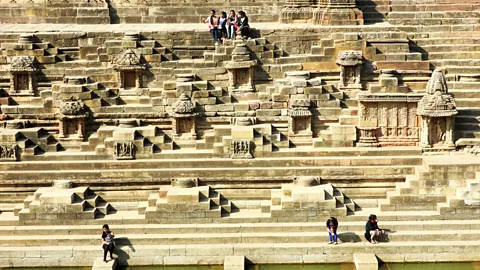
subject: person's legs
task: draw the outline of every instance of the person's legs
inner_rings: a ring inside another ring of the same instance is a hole
[[[230,39],[234,39],[235,35],[235,26],[233,25],[231,25],[229,26],[230,30]]]
[[[109,244],[110,257],[113,261],[113,256],[114,244],[112,243]]]
[[[338,238],[336,230],[334,233],[334,241],[336,245],[338,241],[337,242]]]
[[[104,246],[102,246],[104,250],[104,254],[103,258],[104,262],[106,262],[106,258],[109,247],[108,245],[104,244],[102,245]]]
[[[332,235],[330,231],[328,231],[329,239],[329,244],[331,244],[333,240],[332,239]]]
[[[371,238],[371,242],[374,243],[375,243],[376,230],[371,230],[370,232]]]

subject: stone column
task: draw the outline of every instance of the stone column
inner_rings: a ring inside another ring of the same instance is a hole
[[[280,17],[280,22],[285,23],[304,23],[311,22],[313,17],[314,5],[314,0],[287,0],[281,12]]]
[[[455,117],[447,117],[446,120],[446,125],[445,142],[448,147],[455,147],[453,134],[455,123]]]
[[[329,0],[326,8],[324,12],[322,17],[321,22],[316,22],[317,24],[321,23],[323,25],[363,25],[363,14],[356,6],[355,0]]]

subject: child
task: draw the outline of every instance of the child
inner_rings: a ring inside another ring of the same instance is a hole
[[[222,40],[226,38],[227,38],[227,25],[226,27],[227,19],[227,15],[225,11],[222,11],[221,14],[221,18],[220,16],[218,26],[220,33],[220,35]]]
[[[237,26],[236,21],[237,20],[236,15],[234,10],[230,10],[229,17],[228,15],[227,22],[227,27],[226,25],[227,31],[227,39],[234,39]]]
[[[204,22],[204,23],[208,23],[209,32],[211,33],[215,42],[215,46],[218,46],[218,19],[215,15],[215,10],[211,10],[211,14],[210,15]]]
[[[326,224],[327,230],[329,234],[329,244],[332,244],[332,240],[334,241],[334,245],[336,245],[338,244],[337,239],[337,234],[338,222],[336,218],[334,217],[329,217],[331,218],[327,220]]]
[[[239,16],[239,19],[237,20],[238,30],[239,30],[242,37],[242,38],[246,39],[250,38],[250,29],[248,21],[248,17],[247,17],[245,12],[244,11],[240,11],[238,12]]]
[[[115,245],[113,240],[114,236],[113,231],[112,233],[109,229],[108,223],[103,225],[102,242],[103,243],[102,247],[104,250],[104,257],[103,261],[106,262],[107,262],[106,258],[108,250],[110,253],[110,259],[113,260],[113,256],[112,255],[114,248]]]

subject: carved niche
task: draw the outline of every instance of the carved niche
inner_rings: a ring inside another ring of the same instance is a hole
[[[196,118],[197,114],[195,111],[196,108],[194,102],[191,101],[190,97],[185,94],[181,94],[179,100],[172,104],[172,108],[173,112],[172,117],[173,135],[178,139],[196,139]]]
[[[411,92],[408,92],[408,87],[405,85],[399,85],[395,70],[382,70],[380,75],[378,84],[371,84],[368,91],[362,91],[358,93],[359,123],[357,127],[359,131],[359,140],[356,147],[398,146],[417,146],[419,142],[419,123],[417,115],[417,104],[423,95]]]
[[[249,92],[254,91],[253,84],[253,76],[254,68],[258,63],[254,60],[250,60],[250,54],[247,48],[245,43],[238,43],[232,53],[232,61],[226,62],[225,68],[226,68],[229,74],[229,91],[245,92]]]
[[[336,62],[340,67],[340,80],[338,86],[341,90],[352,89],[362,89],[361,80],[361,69],[363,61],[363,56],[362,51],[340,51],[337,58]]]
[[[432,76],[427,85],[427,94],[418,102],[418,115],[422,117],[420,146],[426,151],[454,150],[455,146],[453,140],[453,135],[455,116],[458,113],[454,99],[448,92],[447,84],[444,76],[441,70],[437,69],[432,74]]]
[[[9,69],[10,75],[10,88],[9,95],[34,95],[35,83],[35,75],[37,71],[34,65],[34,57],[28,56],[19,56],[14,58],[11,64]]]
[[[310,99],[299,99],[295,100],[290,100],[290,107],[288,111],[289,131],[290,135],[300,134],[307,135],[312,135],[311,122],[312,114],[309,109],[311,105]]]
[[[230,157],[233,159],[249,159],[253,158],[253,141],[251,140],[239,139],[241,140],[232,140],[230,144]]]
[[[59,113],[55,115],[59,121],[59,138],[79,139],[83,139],[85,131],[85,121],[88,116],[86,111],[85,106],[81,101],[66,101],[61,104],[59,109]]]
[[[114,144],[114,154],[116,159],[119,160],[124,160],[133,159],[134,157],[134,145],[132,141],[116,141]]]
[[[17,161],[17,146],[16,144],[12,144],[8,145],[5,144],[1,145],[0,146],[0,161]]]
[[[141,63],[140,59],[133,50],[129,49],[122,54],[113,59],[113,66],[114,70],[118,72],[118,78],[119,88],[127,89],[136,88],[142,88],[142,77],[145,70],[145,65]]]

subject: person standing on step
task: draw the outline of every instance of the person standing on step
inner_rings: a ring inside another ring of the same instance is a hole
[[[247,17],[245,12],[244,11],[240,11],[238,12],[239,16],[237,21],[238,29],[238,33],[239,31],[243,39],[246,39],[250,38],[250,27],[248,21],[248,17]]]
[[[375,239],[379,236],[384,234],[385,233],[384,230],[383,230],[378,227],[377,220],[377,216],[373,214],[372,213],[369,217],[369,219],[366,224],[366,230],[365,235],[366,239],[372,243],[372,244],[376,244],[379,242]]]
[[[337,245],[338,243],[337,238],[338,240],[337,234],[338,222],[336,218],[334,217],[330,217],[326,222],[327,232],[328,230],[329,236],[329,244],[332,244]]]
[[[108,224],[104,224],[103,226],[102,241],[102,247],[104,250],[103,262],[107,262],[106,258],[107,254],[107,252],[110,252],[110,259],[113,260],[113,251],[115,246],[114,241],[114,233],[110,231]]]
[[[210,16],[203,22],[208,24],[208,27],[210,33],[211,33],[213,38],[215,42],[215,46],[217,46],[219,45],[218,41],[219,37],[218,24],[218,18],[215,16],[216,12],[215,10],[211,10]]]

